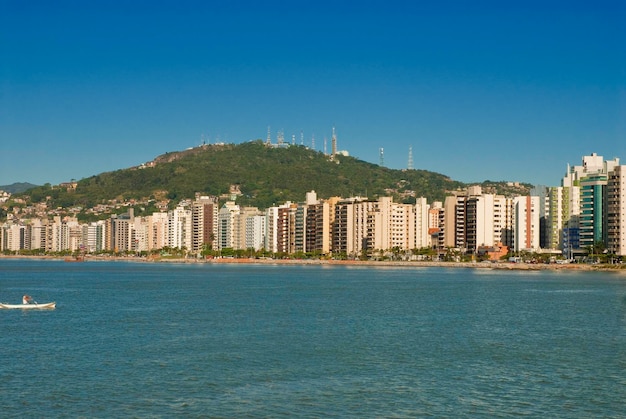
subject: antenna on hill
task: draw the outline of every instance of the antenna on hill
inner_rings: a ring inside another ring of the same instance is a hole
[[[333,158],[337,153],[337,140],[335,128],[336,127],[332,127],[331,149],[331,150]]]
[[[315,149],[315,137],[313,133],[312,136],[311,143],[311,147],[314,151]]]
[[[296,143],[296,138],[295,134],[292,134],[292,145],[295,145]]]
[[[327,155],[327,138],[328,137],[324,136],[324,145],[323,150],[325,155]]]
[[[284,142],[284,133],[282,129],[278,131],[277,138],[277,142],[279,146],[282,146]]]
[[[379,150],[379,166],[383,167],[384,165],[384,150],[385,149],[381,148]]]
[[[410,144],[409,148],[408,163],[408,167],[407,165],[408,170],[413,170],[413,160],[412,147]]]
[[[267,132],[266,145],[270,145],[271,143],[271,132],[270,127],[268,124]]]
[[[301,129],[300,136],[300,145],[303,146],[304,144],[304,134],[302,130]]]

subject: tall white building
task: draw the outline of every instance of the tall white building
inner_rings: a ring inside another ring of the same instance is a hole
[[[168,246],[172,248],[187,249],[191,249],[192,227],[192,222],[191,211],[185,203],[180,203],[175,209],[168,212]]]
[[[411,247],[417,249],[431,246],[431,243],[429,231],[429,226],[431,221],[430,208],[425,197],[416,198],[416,202],[414,206],[414,241]]]
[[[25,240],[26,230],[25,226],[19,223],[6,223],[2,229],[2,240],[3,246],[2,250],[17,251],[24,249],[24,244]]]
[[[246,226],[245,230],[246,234],[245,246],[248,250],[248,248],[252,248],[258,251],[264,248],[265,245],[266,217],[265,215],[254,215],[246,218]]]
[[[88,253],[96,253],[101,251],[105,249],[105,221],[98,221],[87,224],[83,228],[83,241],[84,251]]]

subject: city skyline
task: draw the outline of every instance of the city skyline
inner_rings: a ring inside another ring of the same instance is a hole
[[[357,158],[378,164],[382,147],[386,168],[407,169],[410,149],[414,168],[438,172],[467,183],[493,179],[557,186],[568,164],[577,165],[581,156],[594,152],[609,159],[626,155],[626,57],[622,45],[626,35],[626,6],[618,2],[501,4],[497,2],[428,4],[366,2],[358,4],[322,2],[296,4],[239,2],[214,4],[133,2],[129,5],[64,1],[53,5],[37,1],[26,4],[3,2],[0,8],[0,136],[3,146],[0,162],[0,184],[23,182],[55,184],[141,164],[161,154],[216,141],[235,143],[266,138],[269,125],[274,143],[279,130],[287,141],[310,146],[314,135],[316,150],[329,149],[333,126],[337,130],[338,148]]]
[[[478,185],[447,192],[444,200],[428,202],[426,197],[416,197],[414,202],[393,203],[393,196],[380,196],[373,200],[366,197],[338,195],[323,199],[313,190],[307,191],[305,201],[275,203],[265,208],[237,204],[236,200],[241,191],[232,189],[230,194],[208,195],[196,191],[194,200],[183,196],[172,208],[170,198],[164,196],[157,202],[154,197],[120,201],[116,200],[86,208],[75,205],[65,209],[48,200],[41,202],[20,199],[21,205],[5,211],[6,220],[0,227],[0,252],[59,252],[83,250],[87,252],[116,251],[138,253],[173,248],[189,251],[197,257],[204,251],[224,249],[293,254],[328,254],[367,258],[370,251],[390,252],[394,249],[411,252],[417,249],[436,249],[450,257],[450,248],[460,252],[486,255],[494,261],[506,256],[510,250],[564,256],[570,261],[574,255],[592,255],[594,248],[621,258],[626,255],[626,219],[625,202],[626,166],[593,153],[582,157],[582,164],[570,168],[561,186],[541,187],[508,195],[486,192]],[[135,218],[135,208],[142,214]],[[125,209],[124,214],[112,209]],[[88,214],[92,221],[83,219]]]

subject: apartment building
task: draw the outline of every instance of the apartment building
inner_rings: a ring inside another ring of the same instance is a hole
[[[597,174],[588,176],[580,180],[581,204],[579,223],[580,246],[583,248],[589,248],[593,246],[598,242],[605,243],[607,238],[606,234],[607,228],[606,208],[605,203],[606,190],[608,182],[608,175],[599,173]]]
[[[607,250],[611,253],[620,256],[626,256],[626,166],[620,165],[615,167],[608,175],[606,191],[606,214],[607,220],[606,224]]]
[[[237,233],[239,229],[236,224],[239,222],[240,207],[233,201],[227,201],[219,211],[218,218],[218,248],[221,249],[230,248],[235,249],[236,247],[238,237]]]
[[[248,216],[245,221],[246,223],[245,234],[246,232],[245,247],[247,249],[253,248],[256,251],[263,249],[265,244],[266,219],[265,215],[261,214],[255,214],[257,215]]]
[[[431,237],[429,231],[431,220],[430,206],[429,206],[425,197],[418,197],[412,209],[414,213],[413,220],[414,224],[412,228],[414,235],[413,242],[410,248],[419,249],[431,246]]]
[[[197,253],[201,251],[205,245],[209,245],[213,248],[217,248],[218,217],[219,209],[218,198],[214,196],[204,196],[197,193],[195,199],[191,204],[191,245],[190,249],[193,253]]]
[[[514,245],[513,250],[517,252],[522,251],[536,251],[540,249],[540,201],[539,196],[521,196],[513,198],[514,212],[514,220],[513,227]]]

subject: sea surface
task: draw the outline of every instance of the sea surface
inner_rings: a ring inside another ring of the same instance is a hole
[[[502,271],[481,269],[189,264],[112,262],[67,263],[59,261],[1,259],[0,264],[0,302],[19,303],[26,292],[39,302],[57,301],[56,311],[0,310],[0,416],[4,418],[41,417],[179,417],[252,418],[331,417],[374,418],[457,417],[626,418],[626,275],[602,272]]]

